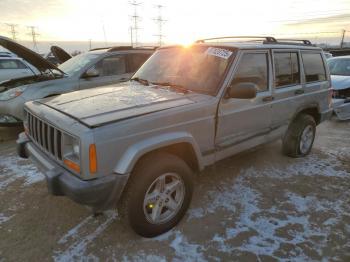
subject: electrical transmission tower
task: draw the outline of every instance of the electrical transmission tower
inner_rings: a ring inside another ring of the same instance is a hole
[[[28,35],[32,36],[33,47],[33,51],[34,50],[38,51],[37,40],[37,36],[39,36],[39,35],[36,31],[37,28],[34,26],[28,26],[29,30],[30,28],[30,33]]]
[[[163,24],[167,21],[162,18],[162,8],[165,6],[160,5],[156,5],[156,7],[158,10],[158,17],[154,19],[153,20],[157,23],[158,27],[158,34],[156,35],[154,35],[158,37],[158,45],[160,46],[162,45],[162,41],[164,37],[163,32]]]
[[[17,33],[16,28],[18,25],[16,24],[6,23],[7,26],[10,27],[10,31],[9,31],[11,35],[13,40],[17,40]]]
[[[133,46],[137,46],[138,44],[138,30],[140,29],[138,26],[139,21],[141,20],[140,16],[138,16],[137,8],[141,5],[141,3],[136,1],[136,0],[129,1],[129,3],[132,7],[133,7],[134,11],[133,15],[131,16],[132,20],[132,24],[134,24],[130,27],[131,41],[131,45]]]

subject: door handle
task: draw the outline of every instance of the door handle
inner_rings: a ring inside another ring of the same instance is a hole
[[[303,89],[299,89],[294,92],[295,95],[304,94],[304,90]]]
[[[269,96],[262,98],[262,101],[265,102],[269,102],[274,100],[274,97],[272,96]]]

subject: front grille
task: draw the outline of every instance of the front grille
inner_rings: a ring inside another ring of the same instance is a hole
[[[58,160],[62,162],[62,132],[53,126],[40,119],[27,111],[27,124],[29,135],[35,144],[36,144],[53,157]]]
[[[339,98],[343,99],[350,98],[350,88],[346,89],[338,90],[334,90],[334,94],[333,97],[335,98]]]

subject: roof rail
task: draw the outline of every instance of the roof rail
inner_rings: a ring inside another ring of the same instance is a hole
[[[95,48],[88,50],[91,51],[95,51],[99,50],[108,49],[112,47],[101,47],[99,48]]]
[[[300,44],[305,45],[312,45],[311,41],[310,40],[300,39],[277,39],[278,42],[285,44],[296,44],[298,43],[293,43],[296,42],[302,42],[298,44]]]
[[[129,50],[133,49],[133,47],[131,46],[114,46],[116,47],[112,47],[107,50],[107,52],[112,52],[116,51]]]
[[[240,39],[244,38],[249,39],[255,39],[270,43],[273,42],[273,43],[278,41],[273,37],[269,36],[228,36],[226,37],[218,37],[212,38],[200,39],[194,42],[197,43],[204,43],[207,41],[217,40],[228,39]]]

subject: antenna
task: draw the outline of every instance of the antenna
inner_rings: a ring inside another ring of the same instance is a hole
[[[137,9],[142,3],[135,1],[137,0],[131,0],[133,1],[129,1],[129,3],[134,9],[134,13],[131,17],[133,22],[133,26],[131,26],[130,31],[132,41],[131,45],[133,46],[137,46],[138,44],[138,31],[140,28],[138,27],[138,23],[141,19],[139,15],[138,17]]]
[[[156,35],[154,35],[158,37],[158,45],[161,46],[162,44],[162,40],[164,36],[162,33],[163,28],[163,24],[168,20],[164,20],[162,17],[162,8],[165,6],[161,5],[157,5],[155,6],[158,10],[158,17],[154,19],[153,19],[156,23],[158,26],[158,34]]]
[[[32,36],[33,47],[33,51],[34,50],[38,51],[37,40],[37,36],[39,36],[38,32],[37,34],[36,31],[37,27],[33,26],[28,26],[29,30],[30,28],[30,33],[28,35]]]
[[[16,27],[19,25],[17,24],[6,23],[7,26],[10,27],[10,32],[12,36],[12,39],[15,41],[17,38],[17,34]]]

